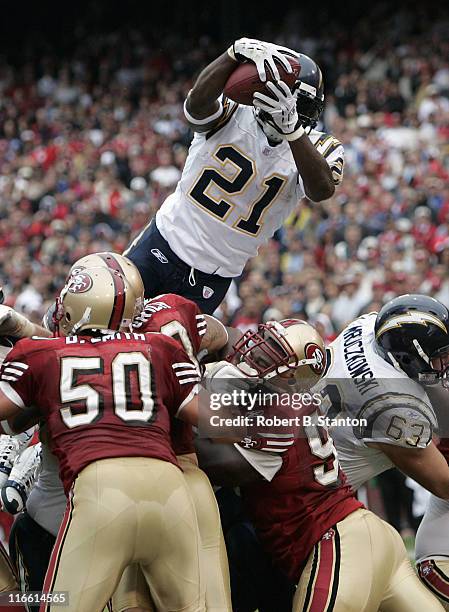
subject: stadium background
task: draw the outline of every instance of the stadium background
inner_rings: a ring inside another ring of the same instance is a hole
[[[14,4],[0,24],[0,277],[8,303],[38,322],[63,282],[70,263],[89,252],[108,250],[121,252],[149,220],[178,181],[192,136],[183,119],[182,104],[196,73],[237,37],[244,35],[280,42],[312,56],[324,69],[327,102],[321,128],[333,133],[346,147],[345,179],[333,198],[318,205],[304,200],[276,236],[247,267],[218,313],[223,320],[244,329],[278,316],[308,317],[330,341],[347,322],[361,313],[378,309],[389,297],[408,292],[423,292],[449,303],[449,8],[443,3],[341,3],[270,3],[264,0],[246,4],[233,0],[210,3],[141,3],[133,0],[117,7],[103,1],[59,5],[53,2]]]

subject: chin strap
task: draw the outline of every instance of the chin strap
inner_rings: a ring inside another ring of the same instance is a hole
[[[86,307],[86,308],[83,315],[79,321],[74,325],[71,331],[70,335],[76,335],[77,331],[83,326],[90,322],[92,308],[90,307]]]

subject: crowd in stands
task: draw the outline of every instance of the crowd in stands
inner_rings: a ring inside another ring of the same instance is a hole
[[[326,108],[320,129],[333,133],[344,145],[346,157],[344,180],[331,199],[318,205],[304,199],[285,225],[248,265],[242,277],[232,287],[218,314],[228,323],[245,328],[276,317],[305,316],[330,340],[349,321],[360,313],[378,309],[389,297],[406,292],[424,292],[440,299],[449,306],[449,20],[447,15],[430,21],[417,10],[386,15],[371,14],[345,34],[336,28],[315,28],[323,37],[305,32],[307,23],[299,12],[291,12],[280,30],[267,29],[266,36],[311,55],[323,66],[326,88]],[[164,37],[163,48],[134,29],[83,38],[66,58],[55,53],[42,54],[17,66],[6,57],[0,60],[0,281],[4,286],[6,302],[38,321],[62,284],[72,261],[90,252],[108,250],[121,252],[155,213],[179,179],[191,138],[181,107],[196,73],[223,50],[228,41],[220,43],[206,36],[198,40]]]

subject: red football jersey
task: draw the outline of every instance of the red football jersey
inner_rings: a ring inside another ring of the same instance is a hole
[[[2,365],[0,388],[16,405],[37,407],[47,426],[52,450],[59,460],[61,479],[67,492],[77,474],[90,463],[103,458],[135,456],[152,457],[177,464],[170,440],[170,419],[195,395],[200,377],[197,368],[177,342],[161,334],[118,333],[99,337],[81,336],[62,338],[20,340],[8,355],[8,361]]]
[[[258,482],[243,488],[242,492],[248,513],[264,546],[283,570],[292,580],[297,581],[304,566],[314,546],[331,527],[357,509],[363,506],[355,497],[339,465],[334,445],[325,428],[317,425],[301,427],[296,431],[294,443],[282,455],[282,466],[271,481]],[[308,410],[301,412],[301,416],[313,413]]]
[[[150,300],[146,300],[142,313],[133,323],[133,330],[143,332],[160,332],[179,341],[190,358],[196,358],[199,352],[202,338],[206,334],[207,326],[205,318],[195,303],[181,296],[174,294],[164,294]]]
[[[199,352],[202,338],[206,334],[207,324],[204,316],[194,302],[176,294],[164,294],[145,302],[143,311],[133,324],[133,328],[137,331],[148,332],[161,332],[179,341],[191,359],[195,359]],[[177,420],[172,423],[172,444],[177,456],[195,452],[192,427],[187,423]]]

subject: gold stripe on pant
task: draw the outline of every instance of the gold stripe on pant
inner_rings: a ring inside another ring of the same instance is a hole
[[[64,609],[68,612],[101,612],[114,592],[125,567],[133,563],[139,563],[158,609],[168,612],[200,612],[205,610],[205,596],[200,574],[199,535],[194,508],[182,472],[174,464],[151,458],[130,457],[100,460],[89,465],[76,477],[71,502],[71,517],[66,522],[62,548],[55,545],[45,583],[55,591],[69,591],[70,605]],[[41,607],[41,612],[54,609],[50,605]]]

